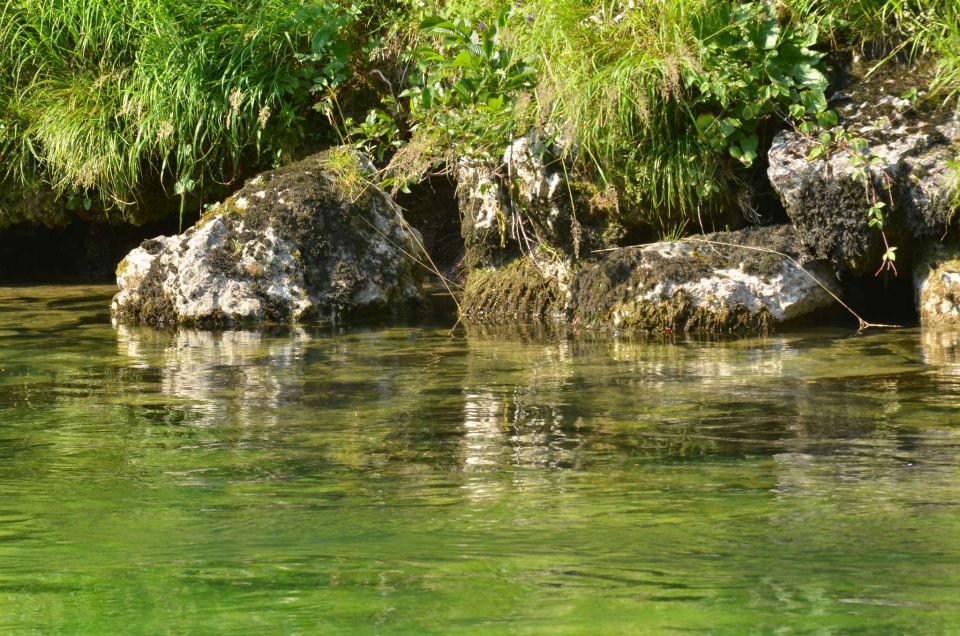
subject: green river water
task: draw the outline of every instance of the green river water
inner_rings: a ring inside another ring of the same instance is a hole
[[[0,634],[570,634],[683,633],[960,634],[960,335],[902,330],[860,335],[840,330],[811,331],[723,343],[599,338],[428,326],[213,332],[113,327],[108,317],[109,287],[11,287],[0,290]]]

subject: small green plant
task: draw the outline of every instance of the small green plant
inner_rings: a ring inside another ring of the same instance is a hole
[[[424,35],[433,41],[433,45],[422,46],[413,51],[411,58],[416,70],[408,89],[400,95],[408,99],[414,128],[432,127],[445,140],[455,143],[460,157],[489,158],[499,153],[514,137],[516,97],[522,92],[532,89],[537,71],[503,42],[502,35],[510,14],[504,10],[492,21],[449,20],[432,16],[421,23],[420,28]]]
[[[344,125],[347,129],[349,138],[353,147],[375,158],[378,163],[383,162],[388,153],[393,152],[402,145],[401,131],[396,119],[382,109],[370,109],[362,122],[356,124],[350,117],[344,121]]]
[[[849,144],[851,151],[851,164],[854,168],[853,178],[862,182],[869,207],[867,211],[868,225],[878,230],[883,241],[885,250],[881,257],[881,264],[875,275],[888,271],[897,276],[897,270],[895,264],[897,247],[891,246],[886,235],[884,211],[888,206],[881,198],[873,176],[874,171],[878,172],[882,181],[881,187],[887,194],[891,211],[894,204],[892,193],[892,180],[883,168],[883,158],[868,153],[868,145],[864,139],[854,139]]]
[[[869,153],[869,144],[863,137],[853,134],[837,124],[836,114],[831,111],[825,111],[817,120],[806,119],[797,129],[812,143],[807,159],[811,161],[827,157],[842,148],[850,151],[850,163],[853,168],[852,179],[863,184],[868,207],[866,214],[869,227],[878,230],[884,245],[884,252],[881,257],[881,264],[875,275],[887,271],[897,275],[897,270],[895,266],[897,247],[890,245],[885,229],[886,213],[893,209],[892,180],[884,168],[883,158]],[[881,199],[873,174],[878,173],[881,183],[880,189],[886,192],[889,205]]]
[[[773,115],[787,116],[798,120],[808,116],[820,117],[828,110],[824,92],[828,81],[818,67],[824,55],[813,49],[818,39],[818,31],[812,24],[794,28],[782,26],[768,3],[748,2],[738,5],[727,5],[726,28],[704,38],[704,54],[700,66],[688,69],[684,74],[684,84],[696,91],[690,106],[696,114],[696,127],[712,150],[727,152],[745,166],[750,166],[758,155],[760,124]]]

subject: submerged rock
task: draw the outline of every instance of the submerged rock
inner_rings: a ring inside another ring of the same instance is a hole
[[[920,258],[914,271],[915,296],[921,324],[926,326],[949,327],[960,327],[960,247],[938,244],[928,249],[924,255]]]
[[[830,305],[834,300],[811,275],[827,285],[833,280],[825,268],[804,256],[795,232],[789,225],[711,234],[699,239],[658,243],[615,251],[583,269],[576,277],[572,294],[575,318],[583,326],[611,327],[624,330],[724,333],[765,331],[778,324],[807,315]],[[804,266],[806,272],[789,259],[765,250],[774,250],[788,255]]]
[[[885,247],[877,229],[869,227],[867,183],[858,172],[858,153],[873,164],[866,167],[872,181],[871,189],[884,202],[885,230],[892,245],[899,247],[897,265],[911,260],[916,239],[943,235],[956,204],[956,172],[947,164],[960,153],[960,123],[951,105],[928,106],[899,97],[904,90],[926,85],[927,79],[923,70],[893,65],[867,79],[858,79],[834,99],[834,105],[849,136],[865,143],[865,149],[857,153],[852,142],[829,148],[827,153],[812,161],[807,157],[819,142],[792,130],[778,133],[770,150],[768,176],[806,248],[816,257],[830,260],[838,272],[859,275],[878,268]]]
[[[117,268],[119,291],[111,306],[115,317],[150,324],[299,321],[337,318],[369,312],[398,310],[421,302],[420,269],[413,256],[419,253],[418,242],[389,197],[365,179],[363,159],[339,148],[254,178],[230,198],[210,210],[196,226],[179,235],[149,239],[130,253]]]

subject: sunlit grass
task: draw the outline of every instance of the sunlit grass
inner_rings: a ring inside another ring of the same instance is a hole
[[[25,184],[42,179],[60,193],[97,193],[107,205],[133,202],[145,178],[160,178],[168,189],[177,193],[190,191],[205,180],[229,181],[248,163],[269,162],[305,138],[304,122],[317,98],[312,92],[322,84],[336,85],[347,51],[339,46],[341,32],[353,19],[333,1],[305,3],[294,0],[269,0],[178,2],[171,0],[11,0],[0,9],[0,139],[0,159],[7,182]]]

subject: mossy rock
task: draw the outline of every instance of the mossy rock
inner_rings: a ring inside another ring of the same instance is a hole
[[[153,324],[196,323],[217,325],[256,322],[332,320],[405,311],[420,306],[422,269],[417,260],[419,240],[388,196],[371,183],[364,158],[347,149],[336,149],[258,176],[202,217],[199,223],[181,235],[148,240],[128,255],[116,270],[121,291],[112,303],[116,317]]]
[[[833,300],[814,277],[830,281],[824,270],[811,262],[804,269],[796,264],[803,257],[795,231],[787,225],[713,234],[680,242],[665,242],[614,251],[583,267],[574,279],[572,298],[575,322],[582,327],[609,328],[625,331],[659,332],[668,331],[719,334],[767,332],[779,323],[794,319],[828,306]]]
[[[507,323],[519,321],[560,321],[566,318],[568,296],[556,274],[537,264],[531,256],[523,256],[500,268],[475,269],[469,273],[461,300],[462,319],[472,322],[495,323]]]

